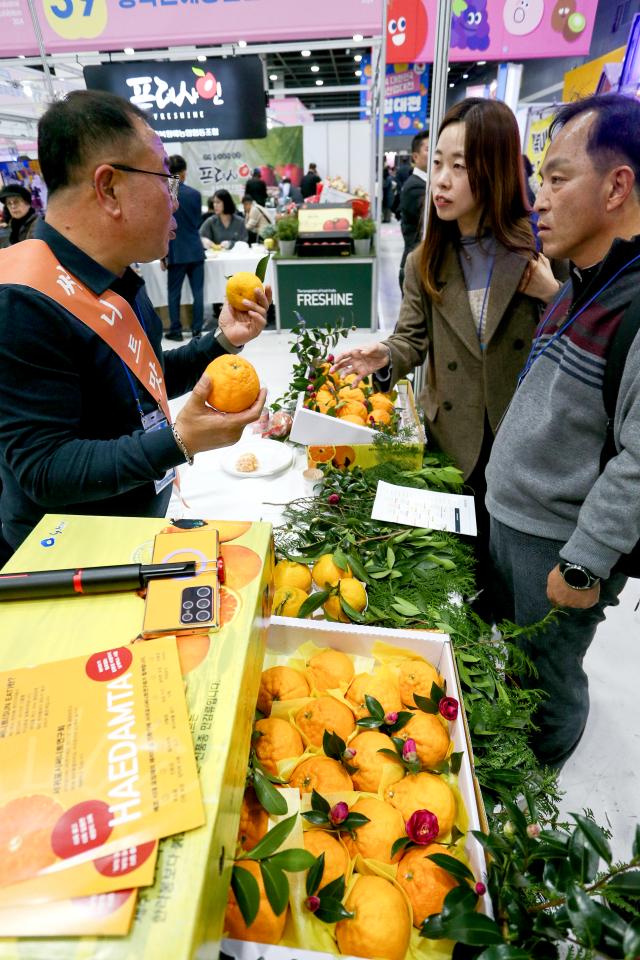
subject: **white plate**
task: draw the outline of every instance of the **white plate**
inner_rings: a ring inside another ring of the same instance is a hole
[[[222,469],[232,476],[242,479],[268,477],[281,473],[290,467],[293,459],[293,449],[284,443],[266,439],[256,439],[252,441],[243,441],[227,449],[221,464]],[[239,457],[246,453],[252,453],[256,456],[259,465],[257,470],[250,472],[244,472],[237,470],[235,465]]]

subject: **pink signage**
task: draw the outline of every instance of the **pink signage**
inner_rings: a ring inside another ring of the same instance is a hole
[[[197,44],[237,43],[240,39],[249,42],[348,37],[355,33],[380,36],[382,13],[382,0],[307,0],[295,4],[288,0],[35,0],[47,52],[138,49]],[[0,0],[0,56],[32,55],[38,52],[26,0]]]
[[[454,0],[449,57],[450,61],[515,60],[588,54],[598,2],[594,0]],[[432,62],[436,24],[437,0],[389,0],[386,30],[387,63]]]

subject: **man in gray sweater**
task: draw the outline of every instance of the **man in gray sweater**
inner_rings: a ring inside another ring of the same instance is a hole
[[[547,697],[535,716],[540,730],[533,745],[539,760],[559,768],[576,748],[584,730],[589,709],[588,680],[581,664],[607,606],[615,603],[627,579],[615,567],[640,539],[640,336],[636,336],[623,369],[614,421],[615,456],[600,470],[607,423],[602,389],[608,351],[627,307],[640,289],[640,102],[616,94],[590,97],[561,108],[551,128],[552,141],[542,167],[542,185],[535,202],[544,252],[548,257],[571,260],[571,277],[544,314],[514,397],[497,434],[487,472],[487,506],[491,516],[491,556],[494,567],[495,601],[499,616],[525,625],[537,622],[554,606],[562,611],[552,624],[519,642],[539,674],[520,678],[525,686],[543,688]]]

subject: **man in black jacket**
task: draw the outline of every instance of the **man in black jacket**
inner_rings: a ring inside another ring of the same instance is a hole
[[[400,266],[399,279],[401,290],[403,289],[404,275],[404,266],[408,255],[415,248],[422,238],[422,233],[425,204],[425,196],[429,158],[429,136],[428,131],[422,131],[413,138],[411,147],[412,155],[413,171],[403,184],[400,196],[400,210],[401,226],[404,242],[404,250]]]
[[[265,182],[261,177],[261,172],[259,168],[255,168],[251,176],[247,181],[245,185],[245,194],[247,194],[257,203],[261,206],[265,206],[267,199],[267,187]]]
[[[315,163],[310,163],[308,171],[303,177],[300,186],[301,193],[304,200],[305,200],[316,195],[316,185],[321,182],[321,179],[317,172],[317,167]]]
[[[174,232],[178,180],[169,173],[165,148],[141,111],[127,101],[102,91],[75,91],[51,105],[39,122],[39,160],[50,193],[46,220],[37,225],[36,238],[0,252],[0,462],[2,534],[14,550],[46,512],[132,516],[164,516],[170,499],[172,471],[201,452],[237,442],[245,425],[257,419],[264,403],[264,390],[249,409],[237,414],[217,412],[205,404],[212,385],[203,372],[210,361],[224,353],[235,353],[264,329],[269,298],[256,292],[257,304],[245,302],[247,313],[224,306],[217,331],[164,354],[161,347],[162,325],[144,290],[144,283],[128,265],[164,257]],[[167,400],[192,391],[172,426],[160,412]],[[99,322],[76,305],[77,300],[105,305]],[[131,370],[137,346],[150,358],[139,378]],[[31,267],[40,260],[48,266],[46,283]],[[123,346],[110,346],[110,329],[120,333]],[[110,290],[119,295],[122,311],[113,310]],[[43,292],[47,282],[57,297]],[[14,280],[18,266],[22,281]]]

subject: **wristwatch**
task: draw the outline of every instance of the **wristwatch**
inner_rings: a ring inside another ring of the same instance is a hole
[[[573,589],[578,590],[587,590],[592,588],[600,582],[600,578],[595,575],[584,566],[566,561],[560,561],[559,568],[561,574],[566,584]]]

